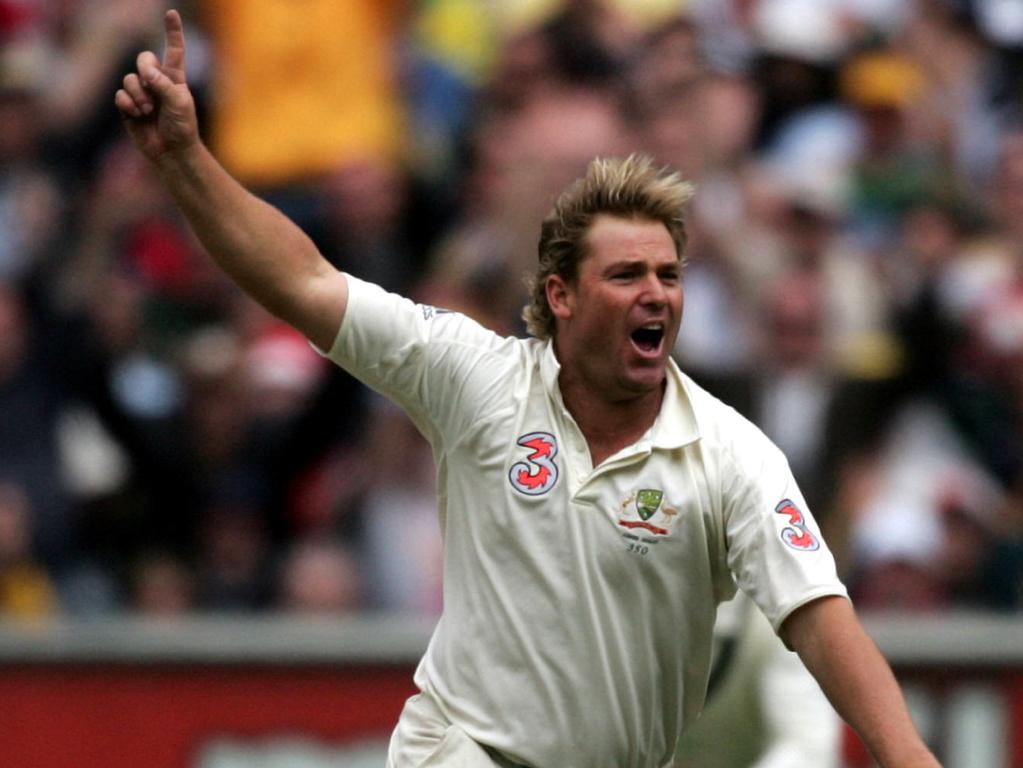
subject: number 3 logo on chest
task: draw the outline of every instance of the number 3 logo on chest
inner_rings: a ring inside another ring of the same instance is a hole
[[[516,444],[533,451],[526,456],[524,461],[519,461],[512,466],[509,473],[509,480],[514,488],[525,495],[534,496],[545,494],[553,488],[558,478],[558,468],[553,459],[557,455],[558,449],[554,436],[546,432],[533,432],[519,438]]]

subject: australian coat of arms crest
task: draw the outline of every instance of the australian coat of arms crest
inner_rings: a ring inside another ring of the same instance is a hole
[[[668,521],[678,514],[678,510],[668,506],[663,506],[664,494],[662,490],[648,488],[639,490],[625,499],[621,505],[622,518],[617,521],[620,526],[631,529],[640,528],[647,530],[656,535],[665,536],[670,534],[670,530],[661,525],[650,522],[658,513]],[[629,519],[632,505],[639,520]]]

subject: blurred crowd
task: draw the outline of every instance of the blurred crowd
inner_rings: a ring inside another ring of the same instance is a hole
[[[534,262],[539,222],[558,192],[593,156],[645,152],[694,181],[683,329],[676,352],[683,370],[755,421],[783,448],[861,608],[1014,610],[1023,607],[1023,4],[1009,0],[209,0],[181,3],[203,136],[231,172],[302,225],[334,265],[425,302],[465,312],[503,334],[523,334],[524,281]],[[169,616],[198,611],[400,612],[433,615],[440,610],[440,541],[430,449],[401,412],[326,362],[303,339],[245,298],[213,267],[120,127],[112,97],[139,50],[161,46],[163,0],[0,0],[0,616],[97,615],[119,610]]]

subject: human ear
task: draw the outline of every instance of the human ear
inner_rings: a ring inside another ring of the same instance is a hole
[[[546,297],[552,313],[556,318],[564,320],[571,316],[574,305],[574,294],[569,285],[560,275],[552,274],[547,277],[545,284]]]

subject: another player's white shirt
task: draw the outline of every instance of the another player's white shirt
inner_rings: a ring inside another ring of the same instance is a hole
[[[676,763],[680,768],[835,768],[841,763],[841,721],[819,686],[796,654],[787,650],[761,613],[741,591],[731,600],[719,606],[714,632],[715,648],[708,699],[701,715],[683,735]]]
[[[749,422],[702,390],[671,364],[661,413],[644,438],[592,468],[585,439],[563,404],[558,387],[559,365],[549,342],[499,337],[463,315],[420,306],[349,276],[350,297],[346,317],[328,357],[404,407],[432,445],[438,468],[438,506],[444,542],[444,611],[414,679],[450,720],[475,740],[530,766],[644,768],[668,763],[683,725],[701,710],[707,680],[716,604],[734,594],[733,580],[756,601],[776,630],[791,611],[816,597],[846,594],[782,454]]]

